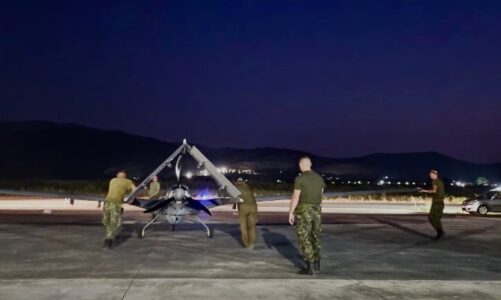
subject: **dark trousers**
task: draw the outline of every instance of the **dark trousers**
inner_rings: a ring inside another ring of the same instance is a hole
[[[435,202],[435,200],[432,204],[428,217],[430,223],[434,229],[438,232],[443,232],[443,229],[441,220],[443,216],[444,204],[443,202]]]
[[[239,214],[241,233],[242,242],[245,247],[249,247],[253,245],[256,239],[256,232],[257,214],[257,210],[256,206],[248,205],[239,205]]]

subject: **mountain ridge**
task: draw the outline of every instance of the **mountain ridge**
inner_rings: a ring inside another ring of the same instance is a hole
[[[178,147],[179,143],[170,142],[113,129],[99,129],[71,123],[58,123],[43,121],[0,121],[0,137],[4,144],[0,149],[0,178],[51,178],[78,179],[99,178],[109,176],[118,168],[130,169],[142,176],[153,168]],[[233,147],[224,147],[218,148],[195,144],[217,165],[224,164],[234,168],[250,168],[260,172],[274,174],[280,172],[297,174],[297,158],[305,153],[311,156],[318,171],[339,176],[373,178],[388,176],[399,178],[422,178],[430,168],[436,168],[451,178],[469,180],[482,176],[495,180],[501,180],[501,163],[488,164],[463,161],[434,151],[402,153],[375,153],[359,157],[341,158],[332,158],[318,155],[304,151],[271,147],[258,147],[250,149],[244,149]]]

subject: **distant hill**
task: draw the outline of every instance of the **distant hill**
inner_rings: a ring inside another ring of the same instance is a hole
[[[0,179],[102,179],[111,176],[120,168],[124,168],[136,176],[143,176],[147,174],[178,147],[180,143],[172,143],[113,130],[103,130],[71,124],[61,124],[37,121],[27,122],[10,122],[2,121],[0,125]],[[492,180],[501,180],[501,164],[480,164],[465,162],[437,153],[375,154],[363,157],[340,159],[329,158],[312,155],[316,169],[322,172],[344,177],[378,178],[382,176],[389,176],[393,178],[424,178],[430,168],[436,168],[451,179],[473,180],[481,175]],[[268,148],[245,149],[229,148],[213,148],[196,145],[217,165],[223,165],[234,168],[250,168],[265,174],[275,174],[281,171],[285,174],[297,174],[297,160],[304,152],[284,149]]]

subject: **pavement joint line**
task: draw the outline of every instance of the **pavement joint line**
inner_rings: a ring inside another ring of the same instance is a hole
[[[154,246],[155,248],[156,243],[152,243],[152,244],[151,248],[150,248],[145,260],[144,260],[139,264],[134,275],[127,288],[121,299],[122,300],[124,300],[126,296],[133,284],[136,279],[141,271],[141,268],[144,263],[150,258],[153,251]],[[159,241],[159,237],[157,237],[156,239],[157,243]]]
[[[374,288],[372,288],[363,283],[361,280],[352,278],[356,283],[357,281],[357,285],[361,286],[361,287],[374,293],[375,294],[377,294],[381,299],[388,300],[381,292]]]

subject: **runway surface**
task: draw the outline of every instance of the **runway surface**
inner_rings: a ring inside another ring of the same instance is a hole
[[[255,250],[251,251],[242,248],[239,241],[238,217],[230,211],[215,211],[210,221],[215,230],[214,239],[207,239],[201,227],[195,224],[178,225],[176,232],[171,232],[166,224],[155,224],[143,240],[136,238],[137,232],[149,217],[136,210],[127,210],[124,216],[125,224],[119,238],[120,245],[112,251],[102,251],[101,246],[103,235],[99,210],[52,210],[48,213],[36,210],[0,210],[0,299],[241,299],[501,299],[501,219],[497,217],[478,217],[466,215],[447,215],[443,220],[448,236],[437,243],[430,240],[433,233],[424,214],[377,214],[324,213],[322,239],[323,245],[322,273],[314,278],[294,274],[301,263],[294,228],[286,225],[287,213],[273,211],[263,212],[259,215],[258,238]]]
[[[429,211],[430,202],[415,202],[411,201],[407,202],[365,202],[330,200],[324,200],[322,204],[322,209],[324,213],[372,214],[376,213],[393,214],[408,214],[421,213]],[[91,201],[75,200],[73,205],[62,199],[13,199],[5,198],[0,200],[0,210],[27,210],[36,211],[67,210],[71,211],[94,210],[99,210],[95,201]],[[258,202],[259,211],[270,212],[288,212],[290,200],[276,200],[268,202]],[[459,204],[446,203],[445,212],[451,214],[462,214],[461,208]],[[232,205],[225,205],[211,209],[213,211],[232,211]],[[140,211],[143,209],[125,204],[125,210]]]

